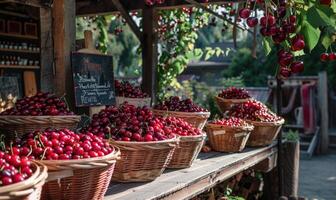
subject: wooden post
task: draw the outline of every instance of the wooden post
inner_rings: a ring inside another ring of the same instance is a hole
[[[158,58],[157,39],[157,35],[155,30],[158,19],[157,10],[151,7],[145,7],[143,10],[143,30],[142,53],[142,60],[143,64],[142,75],[142,86],[145,92],[149,93],[155,103],[155,97],[157,89],[157,70]]]
[[[52,40],[53,42],[52,33],[53,35],[52,28],[52,13],[51,8],[47,7],[44,7],[40,8],[40,16],[41,38],[41,78],[41,90],[45,92],[54,92],[54,86],[53,82],[54,72],[54,62],[53,49],[53,45]]]
[[[76,25],[75,14],[75,0],[58,0],[54,1],[53,10],[53,16],[54,22],[53,27],[54,45],[55,67],[55,93],[60,96],[66,94],[70,105],[70,107],[74,107],[74,95],[72,83],[71,62],[71,52],[75,50],[75,32]]]
[[[298,142],[286,142],[284,145],[284,160],[283,164],[284,168],[283,167],[285,176],[286,175],[284,179],[284,196],[290,197],[291,196],[297,197],[298,195],[299,174],[299,170],[300,150],[300,143]]]
[[[325,71],[318,73],[319,80],[318,81],[318,103],[321,115],[320,119],[321,123],[321,141],[320,145],[321,149],[321,153],[324,154],[328,152],[329,142],[329,128],[328,109],[328,90],[327,79],[327,75]]]

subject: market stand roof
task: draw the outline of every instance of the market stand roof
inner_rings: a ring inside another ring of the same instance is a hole
[[[85,15],[102,14],[106,13],[117,12],[118,10],[114,5],[112,1],[113,0],[76,0],[76,15]],[[153,6],[156,8],[166,9],[173,8],[189,6],[193,6],[193,5],[189,3],[192,1],[186,0],[166,0],[163,4]],[[144,0],[119,0],[126,10],[130,11],[133,10],[138,10],[143,9],[147,7]],[[213,3],[211,4],[230,2],[237,2],[239,1],[227,0],[209,0],[208,4]],[[197,2],[202,2],[198,0]]]

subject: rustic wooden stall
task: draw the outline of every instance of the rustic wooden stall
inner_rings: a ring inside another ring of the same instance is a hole
[[[160,5],[150,7],[145,5],[145,1],[123,0],[34,0],[29,1],[13,0],[0,0],[0,5],[21,5],[27,9],[26,5],[34,7],[34,16],[38,17],[39,27],[38,36],[39,34],[38,42],[40,49],[40,66],[35,73],[38,81],[36,83],[36,90],[51,91],[61,96],[65,93],[69,100],[74,99],[74,95],[71,75],[71,52],[75,50],[76,16],[99,15],[118,12],[122,15],[141,43],[142,52],[143,68],[142,79],[145,80],[142,84],[143,90],[155,98],[157,82],[157,54],[158,54],[156,29],[159,9],[171,9],[189,6],[200,7],[218,17],[222,18],[221,16],[206,8],[204,4],[199,3],[193,0],[172,0]],[[155,181],[147,184],[116,184],[112,183],[110,188],[106,195],[106,199],[157,199],[161,198],[172,199],[189,199],[240,172],[261,163],[267,163],[260,166],[267,166],[263,171],[268,172],[276,166],[275,161],[277,161],[279,176],[279,182],[273,182],[272,185],[279,185],[279,195],[282,195],[282,191],[281,134],[279,134],[279,143],[267,147],[255,149],[248,149],[243,153],[226,155],[222,156],[217,153],[204,154],[200,156],[195,164],[192,168],[186,170],[170,171]],[[133,10],[141,10],[143,17],[143,26],[140,28],[128,13]],[[277,98],[281,100],[281,84],[278,83]],[[208,3],[216,3],[233,2],[223,0],[213,0]],[[158,190],[150,190],[155,186]],[[246,29],[241,27],[237,26],[237,28]],[[278,104],[282,105],[280,100]]]

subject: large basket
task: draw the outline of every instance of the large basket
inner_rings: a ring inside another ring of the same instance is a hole
[[[52,180],[46,183],[43,188],[42,199],[47,200],[87,200],[89,199],[102,200],[108,188],[114,169],[116,161],[120,157],[120,152],[117,148],[115,151],[110,154],[103,157],[75,160],[44,160],[40,162],[46,165],[50,174],[59,172],[62,173],[62,170],[69,170],[73,174],[67,177],[56,180]]]
[[[31,177],[28,178],[28,179],[21,182],[6,186],[0,187],[0,199],[22,200],[39,200],[41,196],[42,188],[48,175],[47,172],[47,167],[39,164],[33,163],[34,169],[35,167],[34,172]]]
[[[116,105],[118,106],[124,103],[124,102],[128,102],[128,104],[133,105],[137,107],[142,107],[144,106],[151,107],[151,98],[130,98],[118,96],[116,98]]]
[[[232,127],[220,125],[212,124],[207,124],[206,128],[207,136],[208,136],[209,142],[213,150],[221,152],[238,152],[242,151],[245,147],[251,132],[253,130],[253,126],[249,125],[250,126],[238,127]]]
[[[166,117],[168,116],[180,118],[184,120],[192,125],[196,128],[203,129],[207,121],[207,120],[210,116],[210,112],[186,112],[170,111],[153,109],[153,114],[157,116],[161,116]]]
[[[118,147],[121,151],[121,160],[117,162],[114,174],[113,175],[113,180],[120,182],[142,182],[151,181],[159,177],[168,165],[171,159],[175,149],[178,144],[179,138],[175,138],[173,139],[154,142],[134,142],[110,141],[113,145]]]
[[[73,130],[77,128],[77,126],[81,119],[82,116],[72,115],[70,116],[0,116],[0,131],[10,137],[14,137],[15,135],[20,136],[27,133],[37,130],[44,130],[48,128],[53,128],[57,129],[66,128]]]
[[[216,96],[215,99],[217,105],[221,112],[224,113],[228,110],[234,105],[236,104],[240,104],[246,102],[251,99],[226,99]]]
[[[281,128],[284,123],[284,119],[282,119],[276,122],[265,122],[249,121],[247,122],[254,126],[254,130],[251,133],[250,137],[248,141],[247,146],[253,147],[264,146],[270,145],[276,138]]]
[[[203,135],[191,136],[186,136],[180,137],[179,145],[176,148],[173,155],[171,160],[168,166],[168,168],[176,169],[183,168],[187,168],[191,166],[193,162],[197,157],[200,152],[205,140],[206,136],[204,133]]]

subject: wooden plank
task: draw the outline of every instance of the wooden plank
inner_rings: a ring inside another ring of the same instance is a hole
[[[53,11],[54,26],[53,30],[55,55],[55,64],[56,68],[55,79],[55,91],[56,95],[61,96],[65,94],[68,100],[69,105],[72,109],[74,106],[74,97],[72,84],[71,61],[71,52],[75,50],[75,29],[76,25],[75,14],[75,0],[59,0],[54,2]]]
[[[36,7],[42,7],[42,5],[41,5],[39,0],[31,0],[27,1],[17,0],[2,0],[0,3],[16,3],[21,4],[28,5]]]
[[[284,196],[288,196],[286,197],[293,196],[298,196],[299,176],[299,171],[300,151],[300,143],[299,141],[297,142],[288,142],[284,143],[284,160],[283,164],[284,168],[283,167],[284,173],[286,175],[284,179]]]
[[[321,153],[324,154],[328,152],[329,142],[329,130],[328,103],[328,90],[327,77],[327,73],[324,71],[318,74],[319,79],[318,82],[318,103],[321,115],[320,118],[321,123],[320,128],[321,132]]]
[[[143,37],[142,33],[137,25],[133,19],[129,14],[128,12],[121,3],[120,0],[111,0],[113,4],[121,14],[126,21],[129,26],[137,37],[140,42],[142,41],[142,37]]]
[[[40,69],[40,66],[36,66],[22,65],[0,65],[0,68],[11,69]]]
[[[22,50],[16,49],[10,49],[0,48],[0,52],[7,52],[22,53],[36,54],[40,54],[40,51],[23,50],[21,49]]]
[[[44,7],[40,9],[40,24],[41,50],[41,69],[40,73],[41,85],[41,90],[45,92],[53,92],[55,91],[54,82],[55,68],[54,70],[54,55],[53,42],[52,33],[53,35],[52,26],[52,13],[50,8],[49,8]]]
[[[37,87],[36,76],[34,71],[25,71],[23,72],[24,88],[25,96],[34,96],[37,92]]]
[[[126,199],[139,200],[170,199],[189,199],[203,192],[237,174],[268,158],[276,155],[277,149],[275,145],[256,149],[248,149],[241,153],[228,154],[215,152],[200,154],[198,158],[191,168],[179,170],[166,170],[165,173],[154,181],[146,183],[111,183],[105,197],[106,200]]]
[[[10,37],[17,38],[28,39],[32,39],[37,40],[38,38],[37,36],[23,35],[16,34],[4,33],[0,33],[0,36]]]
[[[143,31],[142,54],[142,61],[143,65],[142,78],[142,87],[145,92],[151,95],[153,101],[155,101],[155,97],[157,89],[157,74],[158,54],[157,39],[158,41],[157,35],[155,31],[157,25],[158,17],[157,11],[151,7],[146,7],[143,11]]]

